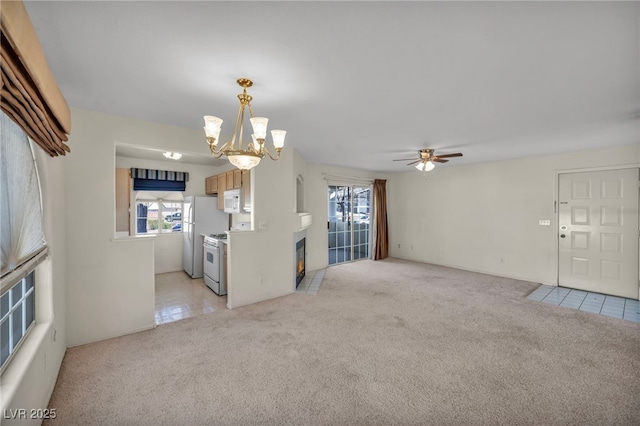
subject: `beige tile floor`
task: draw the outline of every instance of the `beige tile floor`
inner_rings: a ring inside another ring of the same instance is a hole
[[[219,310],[226,309],[227,296],[218,296],[205,285],[203,279],[192,279],[183,271],[160,274],[155,275],[155,317],[157,326],[198,315],[211,313]]]

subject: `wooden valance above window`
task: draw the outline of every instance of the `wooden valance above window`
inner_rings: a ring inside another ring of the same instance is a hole
[[[52,156],[64,155],[71,150],[66,143],[71,125],[71,116],[69,108],[50,70],[38,38],[22,1],[3,1],[0,16],[1,40],[0,44],[2,80],[0,105],[2,110],[28,134],[30,138]]]

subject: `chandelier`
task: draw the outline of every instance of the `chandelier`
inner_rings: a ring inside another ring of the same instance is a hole
[[[286,131],[282,130],[271,130],[273,143],[276,153],[275,158],[264,145],[266,137],[268,118],[262,117],[254,117],[251,106],[252,96],[247,94],[247,88],[254,84],[251,80],[242,77],[236,81],[243,89],[243,93],[237,95],[240,103],[233,134],[231,140],[218,147],[219,137],[223,120],[214,116],[204,116],[205,125],[204,130],[212,155],[216,158],[226,156],[230,163],[239,169],[249,170],[258,165],[263,157],[267,155],[274,161],[279,159],[284,143]],[[253,129],[252,141],[247,144],[246,149],[243,149],[243,137],[244,113],[247,106],[249,111],[251,124]],[[238,144],[236,147],[236,138],[238,138]]]

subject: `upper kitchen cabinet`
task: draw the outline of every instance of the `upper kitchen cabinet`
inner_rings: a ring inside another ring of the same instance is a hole
[[[243,180],[243,176],[246,172],[247,174],[247,180],[249,177],[248,171],[244,171],[239,169],[235,169],[234,171],[233,169],[233,188],[236,189],[240,189],[242,188]]]
[[[231,170],[226,172],[226,190],[229,190],[234,189],[234,170]]]
[[[217,185],[218,191],[217,189],[218,197],[217,201],[218,203],[218,209],[224,210],[224,198],[223,194],[225,190],[227,187],[227,176],[226,172],[221,174],[217,175]]]
[[[218,195],[218,209],[224,209],[224,191],[234,189],[241,189],[242,193],[243,209],[247,211],[251,211],[251,184],[250,180],[251,176],[250,171],[237,169],[236,169],[213,176],[207,177],[205,180],[205,191],[207,195]]]
[[[206,178],[205,181],[205,193],[208,195],[214,195],[218,193],[218,177],[217,175],[215,176],[211,176]]]

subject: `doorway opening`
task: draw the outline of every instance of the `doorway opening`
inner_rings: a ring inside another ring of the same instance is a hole
[[[370,186],[329,185],[328,190],[328,251],[329,265],[356,260],[370,258],[370,242],[371,190]]]

